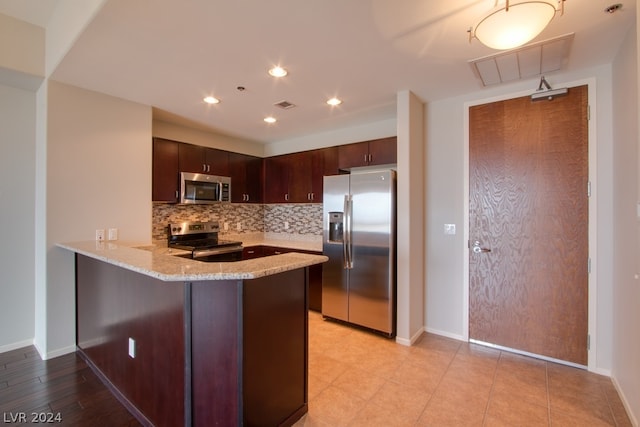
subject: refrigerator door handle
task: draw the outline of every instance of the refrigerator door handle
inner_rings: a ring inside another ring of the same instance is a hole
[[[343,228],[344,226],[343,252],[344,250],[344,269],[351,269],[353,265],[352,254],[352,244],[351,240],[352,236],[352,199],[351,195],[345,195],[344,202],[344,215],[343,219],[344,223]]]

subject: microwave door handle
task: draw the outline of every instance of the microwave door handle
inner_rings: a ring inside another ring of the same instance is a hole
[[[221,181],[220,181],[216,184],[218,184],[217,201],[222,201],[223,189],[223,185]]]

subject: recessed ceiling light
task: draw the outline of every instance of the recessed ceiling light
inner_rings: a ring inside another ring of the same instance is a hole
[[[271,124],[276,122],[277,120],[276,118],[272,116],[268,116],[268,117],[263,118],[264,122]]]
[[[205,103],[212,104],[216,104],[220,103],[220,101],[219,99],[212,96],[208,96],[203,99]]]
[[[343,101],[338,98],[334,97],[326,101],[327,104],[332,106],[336,106],[341,104],[342,102]]]
[[[274,77],[283,77],[287,75],[288,71],[280,66],[276,66],[268,70],[269,74]]]

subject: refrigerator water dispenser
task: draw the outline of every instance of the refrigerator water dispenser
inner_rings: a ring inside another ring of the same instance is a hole
[[[343,212],[328,212],[328,221],[329,227],[328,240],[329,242],[342,243],[343,241]]]

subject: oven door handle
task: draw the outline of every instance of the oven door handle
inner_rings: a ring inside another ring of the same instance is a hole
[[[242,246],[234,246],[232,247],[216,248],[193,251],[193,259],[198,258],[211,256],[231,253],[238,252],[242,252]]]

